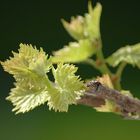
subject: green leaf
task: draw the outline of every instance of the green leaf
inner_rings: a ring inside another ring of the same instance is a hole
[[[84,24],[84,18],[81,16],[77,16],[76,18],[74,17],[71,18],[71,22],[69,23],[63,19],[62,20],[63,25],[64,27],[67,31],[73,38],[77,40],[84,39],[84,26],[85,22]]]
[[[54,67],[53,70],[53,74],[55,81],[55,88],[50,91],[49,94],[51,98],[50,99],[48,102],[49,108],[51,109],[55,109],[53,110],[58,111],[67,112],[68,110],[68,106],[72,104],[76,104],[76,100],[79,99],[82,93],[84,86],[83,82],[80,80],[79,76],[76,76],[75,73],[77,70],[77,69],[74,65],[64,64],[64,65],[60,63],[59,65],[58,63],[56,70]]]
[[[118,50],[109,57],[108,57],[106,61],[112,66],[114,67],[118,65],[122,62],[125,62],[134,66],[136,65],[139,69],[140,67],[140,43],[133,45],[129,45],[125,47],[123,47]]]
[[[14,57],[10,57],[10,59],[4,62],[1,62],[1,63],[4,68],[4,70],[11,74],[13,74],[16,79],[21,78],[21,77],[31,75],[31,73],[36,73],[41,76],[45,76],[46,74],[49,70],[52,64],[50,59],[47,59],[48,57],[45,53],[41,47],[40,50],[37,50],[35,46],[33,49],[32,45],[30,45],[20,44],[20,46],[19,53],[17,53],[13,52]]]
[[[100,20],[102,9],[102,7],[100,3],[97,3],[97,4],[93,9],[92,6],[91,2],[89,2],[88,9],[88,14],[85,15],[85,35],[91,39],[92,41],[96,40],[95,41],[100,38]]]
[[[7,100],[11,101],[15,107],[14,107],[13,111],[16,111],[16,114],[20,113],[24,113],[29,111],[40,105],[46,103],[48,100],[48,104],[50,109],[54,109],[56,111],[67,111],[70,104],[75,104],[77,99],[79,99],[81,94],[84,87],[84,85],[82,81],[81,82],[79,76],[76,76],[75,73],[77,69],[74,65],[64,64],[66,65],[60,64],[58,64],[56,69],[52,67],[52,63],[50,59],[47,59],[47,57],[43,51],[42,49],[38,50],[30,45],[25,45],[21,44],[20,46],[19,53],[13,53],[14,55],[15,56],[11,58],[5,62],[1,62],[5,70],[6,71],[13,75],[16,81],[15,86],[16,87],[11,90],[9,97],[8,95]],[[53,68],[52,72],[55,80],[55,83],[51,82],[46,74],[50,70],[51,69],[49,68]]]
[[[96,3],[98,4],[93,8],[91,2],[89,2],[88,8],[88,12],[83,18],[82,16],[72,17],[70,23],[66,22],[68,21],[62,20],[62,22],[64,27],[67,31],[73,38],[77,40],[89,38],[88,39],[92,40],[92,42],[98,40],[100,37],[100,20],[102,9],[102,7],[100,3]]]
[[[11,101],[15,107],[12,111],[16,111],[16,113],[21,113],[27,112],[32,109],[41,104],[44,104],[48,99],[49,98],[47,88],[50,87],[51,83],[48,78],[46,74],[50,69],[52,64],[50,59],[47,59],[47,56],[43,50],[44,49],[37,50],[35,46],[33,49],[32,45],[28,45],[20,44],[20,48],[18,53],[13,52],[14,57],[10,57],[10,59],[6,61],[1,63],[4,68],[4,70],[8,72],[13,75],[16,81],[15,85],[16,87],[11,90],[10,96],[6,98]]]
[[[93,46],[92,45],[89,41],[90,40],[84,39],[86,40],[80,40],[78,43],[76,42],[69,43],[69,45],[64,47],[64,48],[59,50],[55,52],[54,53],[54,57],[52,57],[52,61],[53,63],[64,62],[71,62],[75,63],[83,61],[92,56],[95,52],[95,47]]]
[[[85,17],[79,16],[78,15],[75,19],[74,17],[71,18],[71,22],[69,23],[64,20],[62,20],[62,22],[65,28],[71,36],[77,40],[78,40],[78,44],[77,42],[73,42],[66,46],[62,49],[58,50],[59,51],[54,52],[54,56],[52,59],[53,63],[63,62],[67,62],[74,63],[85,61],[86,59],[90,57],[95,53],[97,42],[100,38],[100,19],[102,8],[101,4],[97,3],[97,4],[93,9],[91,3],[89,3],[88,10],[89,13],[85,14]]]
[[[31,79],[30,77],[25,77],[25,78],[21,80],[16,83],[15,84],[16,87],[11,90],[10,94],[7,98],[7,100],[11,101],[15,107],[14,108],[12,111],[16,111],[16,114],[20,113],[24,113],[29,111],[42,104],[43,104],[48,101],[49,97],[48,95],[47,86],[44,79],[39,77],[35,77]]]

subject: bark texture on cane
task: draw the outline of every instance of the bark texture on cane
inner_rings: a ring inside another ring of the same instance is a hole
[[[125,95],[118,91],[113,89],[111,89],[105,86],[99,82],[97,81],[92,81],[87,84],[88,89],[84,94],[81,99],[76,102],[79,104],[86,105],[94,108],[96,107],[100,107],[106,104],[106,100],[113,102],[115,104],[115,108],[113,112],[121,115],[125,118],[130,119],[140,119],[140,100],[139,100],[136,98],[129,96]]]

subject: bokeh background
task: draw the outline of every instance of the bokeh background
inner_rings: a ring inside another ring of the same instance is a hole
[[[8,96],[9,91],[13,86],[13,80],[12,76],[4,72],[0,65],[0,136],[0,140],[73,140],[119,140],[132,140],[132,139],[136,140],[140,139],[140,121],[124,120],[119,116],[109,113],[98,113],[91,108],[83,106],[71,106],[68,113],[56,113],[52,111],[48,111],[47,105],[43,105],[26,114],[15,115],[11,111],[12,107],[11,103],[5,100],[5,97]],[[71,37],[66,33],[59,19],[63,18],[69,20],[71,16],[81,14],[87,13],[87,0],[50,0],[27,1],[17,0],[6,0],[0,2],[0,60],[6,60],[11,54],[11,50],[17,51],[20,42],[36,45],[38,47],[43,47],[45,51],[49,54],[54,50],[61,48],[70,41],[73,41]],[[109,55],[120,47],[129,44],[134,44],[140,41],[140,0],[98,0],[103,6],[103,11],[101,21],[102,40],[103,40],[105,56]],[[124,89],[130,89],[134,94],[136,96],[140,98],[140,70],[139,70],[128,65],[123,74],[122,83]],[[82,78],[89,78],[99,73],[86,65],[79,65],[80,68],[78,72]],[[94,4],[98,1],[94,0]]]

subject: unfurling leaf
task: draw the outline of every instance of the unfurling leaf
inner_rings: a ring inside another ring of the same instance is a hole
[[[7,100],[11,101],[15,107],[14,108],[12,111],[16,111],[16,114],[20,113],[24,113],[29,111],[42,104],[43,104],[48,101],[49,97],[48,95],[47,86],[44,80],[44,79],[39,78],[35,78],[31,80],[27,79],[25,79],[16,83],[15,84],[16,87],[12,89],[11,90],[10,94],[7,98]]]
[[[13,75],[16,81],[15,86],[15,88],[11,89],[10,95],[6,98],[13,103],[14,107],[13,111],[16,111],[16,115],[18,113],[24,113],[29,111],[40,105],[46,103],[47,101],[50,109],[54,109],[56,111],[66,111],[68,110],[68,106],[72,104],[75,104],[77,99],[79,99],[83,89],[84,89],[84,85],[82,81],[80,80],[79,76],[76,76],[75,73],[78,69],[73,65],[65,64],[63,65],[62,63],[58,64],[56,69],[53,67],[50,59],[47,59],[47,57],[43,51],[42,48],[40,51],[30,45],[25,45],[21,44],[20,46],[19,53],[13,53],[14,57],[9,59],[5,62],[1,62],[3,66],[6,71]],[[52,70],[55,82],[51,82],[46,74],[48,72],[49,72],[52,67]]]
[[[47,59],[47,55],[43,51],[41,48],[40,51],[30,45],[28,45],[20,44],[20,46],[19,53],[17,53],[13,52],[14,57],[10,57],[10,59],[4,62],[1,62],[2,65],[7,72],[13,75],[16,81],[15,86],[16,87],[12,89],[10,95],[6,98],[11,101],[15,107],[15,108],[12,110],[17,112],[15,113],[21,113],[27,112],[32,109],[41,104],[44,104],[48,99],[48,93],[47,89],[48,84],[51,85],[51,82],[49,81],[47,76],[46,73],[49,72],[50,68],[52,64],[50,59]]]
[[[64,20],[62,20],[63,25],[64,27],[67,31],[73,38],[77,40],[89,38],[93,42],[99,39],[100,37],[100,20],[102,9],[102,7],[100,3],[96,3],[98,4],[93,8],[91,2],[89,2],[88,8],[88,12],[84,17],[80,16],[75,17],[77,18],[72,17],[70,23],[69,23]]]
[[[75,71],[76,73],[77,69],[74,65],[64,64],[64,65],[60,63],[59,65],[58,63],[57,69],[53,68],[53,74],[55,81],[55,88],[50,92],[49,93],[50,97],[51,97],[48,103],[50,109],[55,109],[53,110],[58,111],[67,112],[68,110],[68,106],[72,104],[76,104],[76,100],[79,99],[82,93],[84,86],[83,82],[80,80],[79,76],[75,76]]]
[[[121,48],[114,53],[108,58],[107,57],[107,62],[112,66],[114,67],[118,65],[122,62],[125,62],[134,66],[138,66],[136,67],[140,68],[140,43],[133,45],[129,45],[125,47]]]
[[[66,46],[62,49],[58,50],[59,51],[54,52],[54,56],[52,59],[53,63],[63,62],[67,62],[74,63],[81,62],[92,56],[95,52],[97,46],[97,41],[100,40],[100,19],[102,8],[100,4],[98,3],[93,9],[91,3],[89,3],[88,12],[90,13],[85,14],[85,17],[79,16],[75,17],[77,18],[72,17],[71,20],[71,22],[69,23],[64,20],[62,20],[62,22],[65,28],[68,32],[74,39],[78,40],[78,42],[73,42]]]
[[[48,71],[49,71],[51,64],[51,63],[50,59],[47,59],[47,56],[41,47],[40,51],[36,49],[36,47],[34,48],[30,45],[20,44],[20,46],[19,53],[17,53],[13,52],[14,57],[10,57],[10,59],[4,62],[1,62],[1,63],[4,68],[4,70],[11,74],[13,74],[16,79],[21,78],[24,76],[27,76],[32,74],[30,73],[35,73],[41,76],[45,76]]]
[[[100,38],[100,20],[102,9],[102,7],[100,3],[96,3],[98,4],[93,8],[92,7],[91,1],[90,3],[89,1],[88,10],[89,13],[85,15],[85,33],[87,37],[89,37],[92,41],[97,40]]]
[[[81,16],[77,16],[76,18],[72,17],[71,20],[71,22],[69,23],[63,19],[62,20],[63,25],[67,31],[73,38],[77,40],[84,39],[84,18]]]
[[[53,63],[64,62],[72,62],[74,63],[81,62],[92,56],[95,52],[95,46],[92,46],[91,42],[89,40],[85,39],[86,40],[80,40],[78,43],[76,42],[69,43],[69,45],[64,47],[64,48],[59,50],[55,52],[54,53],[54,57],[52,57],[52,59]]]

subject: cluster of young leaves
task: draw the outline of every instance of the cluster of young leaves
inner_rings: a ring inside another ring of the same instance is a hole
[[[20,48],[18,53],[13,52],[14,57],[10,57],[10,60],[4,61],[6,62],[1,62],[2,66],[3,66],[4,70],[12,74],[15,79],[15,88],[11,89],[10,95],[6,99],[11,101],[15,107],[12,111],[16,111],[16,113],[23,113],[33,109],[37,106],[38,106],[47,102],[49,109],[53,109],[56,111],[67,111],[70,104],[75,104],[77,99],[79,99],[81,94],[84,87],[83,83],[79,77],[79,76],[74,75],[78,68],[73,65],[59,63],[56,68],[52,65],[51,56],[49,59],[48,57],[45,53],[41,47],[39,51],[34,47],[31,45],[20,44]],[[51,70],[54,78],[54,81],[50,81],[48,75],[48,74]]]
[[[89,2],[88,9],[88,13],[87,13],[83,16],[72,17],[70,23],[64,20],[62,20],[64,27],[71,37],[77,41],[71,43],[63,48],[55,52],[54,51],[53,61],[54,63],[63,62],[77,63],[82,62],[90,61],[95,68],[99,70],[102,69],[100,65],[97,64],[97,61],[103,59],[104,63],[106,63],[106,67],[108,67],[107,63],[108,64],[113,67],[117,67],[119,64],[119,66],[116,73],[115,74],[109,71],[107,71],[101,70],[103,77],[95,79],[102,83],[110,88],[116,88],[112,81],[112,75],[118,77],[118,84],[120,84],[121,75],[123,70],[126,65],[126,64],[130,64],[139,68],[140,68],[140,43],[133,45],[129,45],[125,47],[123,47],[118,50],[110,56],[108,58],[104,58],[104,56],[99,58],[97,53],[100,53],[99,56],[102,52],[102,50],[98,50],[98,47],[102,49],[101,42],[99,44],[99,41],[101,41],[100,28],[100,20],[101,16],[102,8],[101,4],[99,3],[93,8],[91,4],[91,2]],[[112,102],[108,100],[107,99],[105,105],[101,107],[95,108],[97,111],[106,112],[115,112],[115,104]],[[117,89],[122,91],[120,92],[128,96],[132,96],[129,91],[125,92],[121,89]],[[96,60],[90,59],[94,54],[96,56]],[[105,73],[108,72],[108,75],[104,76]],[[94,64],[91,62],[95,62]],[[99,51],[101,52],[96,52]]]
[[[62,22],[67,32],[76,40],[75,42],[71,42],[63,48],[53,53],[54,55],[54,57],[52,59],[54,63],[63,62],[69,62],[76,63],[84,61],[95,54],[96,52],[96,42],[100,37],[100,19],[102,8],[101,4],[99,3],[98,2],[94,9],[91,4],[90,2],[88,8],[88,13],[86,13],[84,17],[80,16],[74,17],[71,18],[71,22],[69,23],[63,19]]]
[[[92,7],[91,2],[89,2],[88,7],[88,13],[86,13],[84,17],[82,16],[72,17],[70,23],[64,20],[62,20],[63,25],[66,30],[76,41],[77,42],[72,42],[67,45],[63,48],[55,52],[54,53],[53,61],[54,63],[63,62],[69,62],[76,63],[81,62],[86,60],[97,53],[97,48],[99,44],[96,43],[101,40],[100,29],[100,20],[102,9],[102,7],[100,3],[96,3],[98,4],[93,8]],[[128,45],[125,47],[123,47],[118,50],[106,59],[105,62],[114,67],[118,66],[120,63],[125,62],[134,66],[136,65],[137,66],[140,68],[140,43],[133,45]]]
[[[85,87],[83,81],[77,76],[75,74],[78,68],[71,64],[65,64],[68,63],[72,63],[87,62],[87,60],[91,64],[103,74],[103,78],[97,78],[98,82],[99,81],[110,88],[116,88],[112,80],[112,76],[116,75],[120,76],[123,69],[126,64],[130,64],[139,68],[140,68],[140,43],[134,45],[130,45],[121,48],[114,53],[112,55],[105,59],[102,52],[100,28],[100,20],[102,9],[100,2],[93,8],[90,1],[88,7],[88,12],[83,16],[72,17],[70,23],[64,20],[62,20],[64,27],[69,34],[73,37],[75,41],[70,43],[63,48],[59,50],[54,52],[52,57],[48,57],[45,53],[41,47],[39,51],[31,45],[20,44],[20,48],[18,53],[13,52],[13,57],[6,61],[1,63],[5,71],[9,72],[15,79],[15,88],[12,89],[7,99],[11,101],[15,107],[13,110],[17,113],[23,113],[33,109],[38,106],[47,102],[49,109],[52,109],[56,111],[67,111],[70,104],[76,104],[76,101],[80,98],[84,91]],[[94,109],[104,112],[114,112],[115,105],[112,101],[106,100],[106,105]],[[119,66],[116,74],[112,73],[109,69],[108,64],[113,67]],[[48,76],[51,71],[54,78],[54,81],[51,81]],[[91,59],[93,55],[96,55],[95,60]],[[107,72],[109,75],[104,76]],[[53,65],[56,64],[56,67]]]

